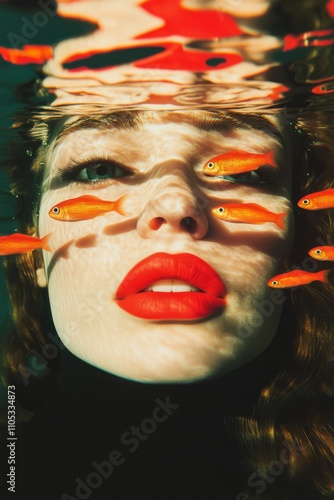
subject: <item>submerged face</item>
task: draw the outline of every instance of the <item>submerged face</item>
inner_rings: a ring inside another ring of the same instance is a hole
[[[168,112],[142,112],[133,117],[130,113],[115,114],[98,121],[80,117],[69,119],[64,128],[50,143],[41,201],[39,231],[41,237],[52,231],[51,244],[53,252],[44,252],[45,268],[54,323],[62,340],[71,352],[91,364],[121,377],[146,382],[189,382],[229,372],[253,359],[269,345],[275,335],[280,317],[282,299],[266,283],[279,271],[281,262],[289,253],[292,237],[292,208],[290,198],[290,172],[289,153],[283,148],[278,129],[272,119],[256,120],[241,114],[239,125],[233,116],[203,112]],[[235,150],[261,154],[274,151],[278,166],[258,168],[250,173],[220,178],[205,176],[203,165],[212,158]],[[273,222],[260,223],[221,220],[211,212],[216,206],[231,204],[256,204],[273,213],[287,212],[285,230]],[[90,205],[92,198],[83,198],[83,220],[70,221],[49,217],[50,210],[62,202],[87,195],[114,202],[125,195],[122,206],[125,216],[112,209],[99,216]]]

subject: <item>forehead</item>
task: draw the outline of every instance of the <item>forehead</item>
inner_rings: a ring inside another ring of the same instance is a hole
[[[272,116],[227,112],[218,112],[202,110],[188,111],[129,111],[89,116],[73,116],[61,121],[53,131],[53,137],[49,144],[46,160],[47,165],[51,168],[61,160],[61,164],[69,156],[77,159],[89,152],[112,150],[129,161],[136,159],[143,161],[149,156],[158,158],[163,154],[173,154],[185,156],[200,154],[210,153],[211,147],[220,145],[228,150],[242,149],[255,152],[263,152],[269,149],[282,150],[283,144],[283,137],[277,122]]]
[[[60,120],[53,135],[53,138],[66,135],[71,132],[79,128],[110,127],[120,129],[138,129],[144,124],[176,122],[180,122],[187,123],[207,131],[218,129],[223,130],[233,126],[247,129],[252,128],[261,129],[265,128],[268,133],[279,133],[278,120],[272,115],[266,115],[242,113],[230,112],[222,112],[206,110],[181,110],[133,111],[126,111],[96,115],[71,116]]]

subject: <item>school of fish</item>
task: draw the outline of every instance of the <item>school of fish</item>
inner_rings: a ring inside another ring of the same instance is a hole
[[[235,150],[212,158],[205,163],[203,167],[203,171],[206,175],[213,176],[224,176],[241,174],[247,172],[256,170],[262,166],[268,165],[273,167],[277,167],[274,152],[262,154],[251,153],[244,151]],[[242,204],[228,203],[214,207],[211,211],[213,215],[221,220],[236,223],[263,224],[267,222],[275,223],[280,229],[284,230],[287,213],[278,213],[270,212],[260,205],[252,203],[248,204]],[[328,282],[327,278],[330,270],[325,270],[314,273],[296,270],[273,277],[268,282],[268,286],[275,288],[289,288],[308,284],[314,281]],[[308,210],[314,210],[334,208],[334,188],[312,193],[300,199],[297,204],[299,207]],[[308,254],[318,260],[334,260],[334,246],[312,248]]]
[[[48,213],[51,218],[61,221],[81,221],[95,218],[111,211],[115,211],[122,215],[126,215],[123,208],[123,204],[128,195],[125,195],[114,201],[104,200],[92,195],[83,195],[81,196],[63,201],[52,207]],[[233,151],[213,158],[206,162],[203,168],[204,172],[209,175],[234,175],[258,169],[262,165],[276,166],[273,152],[262,154],[249,153],[242,151]],[[274,223],[281,229],[285,230],[285,222],[288,212],[274,213],[255,203],[232,203],[228,202],[212,208],[211,213],[220,220],[235,223],[257,224]],[[0,237],[0,256],[31,252],[39,248],[50,251],[49,239],[52,233],[40,238],[20,233],[16,233]],[[291,288],[312,283],[314,281],[328,282],[329,269],[313,273],[301,270],[295,270],[272,277],[267,284],[270,288]],[[328,189],[322,191],[311,193],[300,199],[297,204],[301,208],[308,210],[314,210],[334,208],[334,189]],[[316,260],[327,261],[334,260],[334,246],[320,246],[313,248],[307,253]]]

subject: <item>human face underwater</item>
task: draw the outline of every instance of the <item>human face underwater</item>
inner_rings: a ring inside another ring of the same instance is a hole
[[[283,291],[269,289],[267,281],[278,272],[292,245],[293,229],[291,194],[291,163],[288,145],[283,144],[279,126],[273,116],[257,118],[241,113],[236,120],[235,114],[185,110],[181,111],[149,111],[113,113],[102,119],[80,116],[70,117],[51,139],[46,159],[39,218],[39,236],[51,233],[52,252],[44,252],[44,270],[39,270],[39,285],[47,284],[54,325],[65,346],[75,355],[98,368],[127,379],[148,383],[175,382],[188,383],[228,373],[256,358],[272,341],[277,331],[284,299]],[[257,155],[273,153],[276,164],[232,176],[207,176],[202,168],[210,159],[234,151],[241,151]],[[59,203],[88,195],[111,203],[123,197],[122,213],[110,209],[100,216],[87,216],[87,209],[81,220],[65,221],[50,217],[49,211]],[[221,204],[255,204],[262,210],[284,215],[284,227],[271,221],[262,223],[222,220],[214,214],[214,209]]]

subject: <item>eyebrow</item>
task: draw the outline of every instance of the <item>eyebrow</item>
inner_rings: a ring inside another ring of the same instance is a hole
[[[182,119],[204,131],[209,132],[224,132],[234,130],[257,130],[277,138],[283,143],[283,137],[277,126],[276,126],[263,116],[256,114],[246,114],[234,112],[221,112],[205,110],[205,114],[199,110],[195,116],[183,115]],[[138,111],[130,110],[92,116],[80,116],[65,124],[57,136],[54,146],[58,145],[69,135],[79,130],[93,129],[108,130],[106,129],[137,130],[147,122],[147,111]]]
[[[223,132],[232,128],[239,130],[257,130],[276,137],[283,142],[283,137],[278,127],[263,116],[258,114],[251,114],[232,112],[223,113],[219,113],[203,116],[201,116],[197,125],[201,129],[210,132],[212,131]]]
[[[95,128],[104,130],[110,128],[126,130],[131,130],[139,128],[140,122],[139,112],[135,111],[124,111],[120,112],[93,116],[80,116],[73,119],[75,120],[66,123],[62,129],[58,134],[54,145],[57,146],[66,136],[79,130]]]

